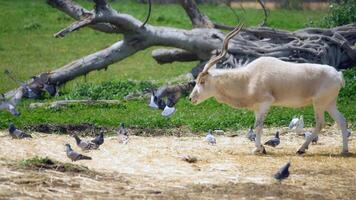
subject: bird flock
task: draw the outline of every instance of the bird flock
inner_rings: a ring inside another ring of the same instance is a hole
[[[86,152],[93,150],[100,150],[100,146],[104,143],[104,131],[100,130],[99,134],[94,138],[90,140],[86,140],[82,139],[76,134],[70,134],[74,139],[76,145],[81,151]],[[312,144],[318,144],[318,135],[314,136],[312,132],[308,131],[304,131],[304,123],[303,116],[298,117],[293,117],[288,127],[290,131],[294,131],[298,136],[304,136],[305,139],[312,138]],[[80,160],[91,160],[92,158],[88,156],[82,154],[75,151],[69,143],[65,143],[65,151],[67,156],[72,162]],[[14,124],[10,122],[9,127],[9,135],[14,139],[31,139],[32,136],[16,128]],[[120,123],[120,124],[116,130],[117,135],[118,143],[123,144],[127,144],[129,141],[129,135],[124,123]],[[276,180],[281,181],[289,176],[289,168],[292,164],[289,162],[282,166],[273,176]],[[274,148],[280,145],[281,142],[280,133],[278,130],[273,137],[268,140],[263,144]],[[207,134],[204,139],[209,145],[217,145],[217,140],[214,135],[212,130],[209,130]],[[251,126],[246,136],[248,140],[254,142],[256,138],[256,134],[254,130]]]
[[[81,151],[86,152],[93,150],[100,150],[99,148],[104,142],[104,131],[100,130],[99,134],[94,138],[90,140],[84,140],[80,138],[77,134],[71,134],[71,135],[74,139],[76,145]],[[65,145],[64,143],[66,156],[72,161],[85,160],[91,160],[92,158],[88,156],[82,154],[75,151],[69,143],[66,143]],[[33,137],[29,134],[28,134],[21,130],[17,129],[13,123],[11,123],[10,122],[8,132],[9,130],[9,135],[14,139],[30,139]],[[124,123],[120,123],[120,124],[116,132],[119,143],[126,144],[128,143],[129,139],[128,131],[125,127]]]

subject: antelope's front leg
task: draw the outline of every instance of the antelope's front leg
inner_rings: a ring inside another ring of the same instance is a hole
[[[266,151],[264,147],[261,143],[261,135],[262,137],[264,119],[268,110],[270,106],[269,102],[267,105],[267,103],[261,105],[259,110],[257,111],[255,111],[255,122],[254,127],[256,132],[255,147],[256,147],[253,152],[255,154],[266,154]]]

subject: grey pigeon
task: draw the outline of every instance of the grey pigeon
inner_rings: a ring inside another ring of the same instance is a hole
[[[15,105],[11,103],[7,101],[6,102],[5,96],[2,94],[0,94],[0,110],[3,109],[5,109],[9,111],[12,115],[16,116],[20,116],[20,112],[17,111],[15,106],[13,106]]]
[[[152,89],[152,93],[150,102],[149,106],[152,108],[156,109],[160,109],[162,110],[166,107],[166,103],[160,98],[157,96],[157,92],[153,90]],[[159,90],[158,92],[160,92]]]
[[[289,162],[286,164],[278,170],[276,174],[274,174],[274,178],[279,181],[283,181],[282,180],[287,178],[287,176],[288,178],[290,173],[289,172],[290,162]]]
[[[27,138],[32,138],[32,136],[16,128],[14,124],[12,123],[10,123],[9,126],[9,133],[12,138],[20,139]]]
[[[276,136],[266,142],[263,144],[270,146],[275,147],[279,145],[280,143],[279,132],[277,131],[275,135]]]
[[[67,157],[71,159],[72,161],[83,160],[91,160],[92,158],[78,153],[74,151],[73,150],[70,145],[71,144],[65,144],[66,148],[66,151],[65,149]]]
[[[92,140],[90,141],[93,143],[97,145],[98,146],[102,145],[104,142],[104,136],[103,131],[100,131],[99,135],[98,135]]]
[[[129,140],[129,137],[127,129],[125,127],[124,123],[120,123],[120,125],[117,131],[117,134],[119,143],[127,144]]]
[[[256,134],[253,129],[253,128],[252,126],[247,134],[247,138],[251,141],[255,141],[256,135]]]
[[[85,151],[85,150],[89,150],[98,149],[99,145],[96,144],[91,141],[86,141],[82,140],[75,134],[72,136],[75,138],[77,146],[81,148],[81,149]]]
[[[208,133],[205,138],[205,142],[206,140],[209,144],[214,145],[216,144],[216,139],[212,133],[211,129],[210,131],[209,129]]]
[[[312,133],[308,131],[307,131],[305,132],[304,133],[304,137],[307,138],[312,137]],[[314,137],[312,140],[312,144],[316,144],[318,141],[318,136]]]

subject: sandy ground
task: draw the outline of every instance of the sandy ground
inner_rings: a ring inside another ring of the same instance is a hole
[[[98,151],[82,152],[75,145],[74,139],[65,135],[53,135],[36,133],[32,134],[34,138],[30,140],[15,140],[10,138],[6,132],[0,132],[0,199],[51,199],[55,198],[80,199],[140,199],[144,198],[153,199],[301,199],[356,199],[356,142],[354,134],[350,139],[350,156],[341,156],[341,136],[335,129],[329,128],[322,133],[319,138],[319,144],[310,146],[306,155],[298,157],[295,153],[303,141],[303,137],[297,136],[293,133],[281,134],[281,145],[276,148],[266,148],[268,154],[264,156],[257,156],[250,153],[255,145],[242,136],[237,137],[217,136],[217,145],[213,146],[204,142],[202,137],[131,137],[130,142],[126,145],[118,143],[115,137],[107,137],[105,142]],[[36,156],[47,157],[62,162],[71,162],[66,156],[64,150],[64,143],[70,143],[75,150],[93,158],[93,160],[75,162],[75,164],[86,166],[98,174],[64,173],[52,170],[28,170],[15,168],[12,164],[24,159]],[[275,181],[271,176],[287,161],[291,161],[291,176],[281,184]],[[198,158],[197,163],[187,163],[180,158],[184,155],[190,155]],[[270,129],[265,131],[264,141],[268,139],[275,131]]]

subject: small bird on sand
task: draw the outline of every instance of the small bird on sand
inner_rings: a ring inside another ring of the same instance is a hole
[[[247,138],[251,141],[255,141],[256,137],[256,133],[254,132],[253,127],[250,127],[249,132],[247,134]]]
[[[209,129],[208,133],[205,138],[205,142],[206,140],[209,144],[214,145],[216,144],[216,139],[212,133],[211,129],[210,131]]]
[[[291,121],[289,125],[289,129],[293,129],[291,128],[295,127],[299,120],[299,118],[298,118],[295,116],[294,116]]]
[[[277,131],[274,137],[263,144],[270,146],[275,147],[279,145],[280,144],[279,131]]]
[[[16,128],[14,124],[12,123],[10,123],[9,126],[9,133],[12,138],[19,139],[28,138],[32,138],[32,136]]]
[[[301,134],[303,132],[304,124],[304,119],[302,114],[299,118],[295,117],[294,116],[289,125],[289,129],[294,130],[296,130],[294,131],[298,134]]]
[[[128,131],[125,127],[125,124],[124,123],[120,123],[120,125],[117,131],[117,134],[119,143],[126,144],[128,143],[129,139]]]
[[[76,152],[71,148],[70,144],[65,144],[66,148],[65,150],[66,152],[67,157],[71,159],[72,161],[83,160],[91,160],[92,158],[88,156],[83,155]]]
[[[279,181],[283,181],[282,180],[287,178],[287,176],[288,178],[290,174],[289,172],[290,162],[289,162],[286,164],[278,170],[276,174],[274,174],[274,178]]]
[[[102,145],[104,142],[104,134],[102,130],[101,130],[99,134],[100,135],[98,135],[92,140],[90,141],[93,143],[97,145],[98,146]]]
[[[306,131],[305,133],[304,131],[304,136],[306,139],[312,137],[313,137],[311,132],[310,131]],[[312,139],[312,144],[317,144],[318,140],[318,135]]]
[[[85,141],[81,139],[75,134],[72,136],[75,138],[77,146],[81,148],[81,149],[85,151],[85,150],[89,150],[98,149],[99,145],[96,144],[91,141]]]

